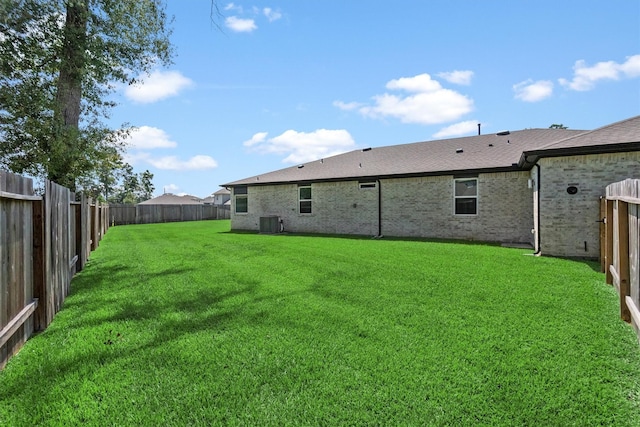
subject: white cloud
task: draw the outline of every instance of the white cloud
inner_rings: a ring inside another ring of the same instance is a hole
[[[527,102],[537,102],[545,99],[551,96],[553,92],[553,82],[546,80],[534,81],[530,79],[527,80],[514,85],[513,84],[513,89],[515,92],[515,98]]]
[[[187,160],[182,160],[175,156],[169,156],[158,158],[147,158],[146,161],[158,169],[169,170],[203,170],[216,168],[218,166],[216,161],[212,157],[205,155],[196,155]]]
[[[343,153],[352,150],[355,146],[355,142],[347,130],[335,130],[319,129],[309,133],[300,132],[293,130],[288,130],[280,135],[273,138],[267,139],[267,133],[263,132],[255,134],[252,139],[244,143],[245,146],[250,147],[257,152],[279,154],[284,154],[288,155],[283,159],[283,163],[302,163]]]
[[[243,8],[240,6],[238,6],[233,3],[228,3],[224,8],[223,10],[227,11],[231,10],[241,13],[243,12]]]
[[[158,101],[162,99],[177,95],[183,89],[193,85],[192,81],[177,71],[169,71],[165,72],[159,71],[155,71],[148,76],[142,79],[142,83],[128,86],[125,91],[126,97],[138,103],[150,103]]]
[[[462,85],[470,85],[474,72],[467,70],[457,70],[450,72],[442,72],[437,75],[442,78],[451,83]]]
[[[268,134],[267,132],[260,132],[255,134],[254,134],[251,139],[244,142],[243,145],[247,147],[250,147],[263,142],[265,141]]]
[[[346,103],[338,100],[333,102],[333,105],[338,108],[345,111],[350,111],[355,110],[365,105],[361,103],[355,102]]]
[[[282,14],[279,12],[275,11],[268,7],[264,7],[263,12],[264,16],[270,21],[268,22],[273,22],[281,18]]]
[[[627,58],[625,62],[619,63],[612,61],[599,62],[592,66],[588,66],[584,60],[577,60],[573,68],[574,72],[573,80],[568,80],[563,78],[559,79],[560,84],[572,90],[579,91],[587,91],[593,89],[598,81],[603,80],[619,80],[622,78],[632,78],[640,76],[640,55],[634,55]]]
[[[127,151],[123,156],[123,161],[133,166],[134,166],[143,162],[146,162],[150,155],[148,152],[139,151],[135,151],[131,152]]]
[[[477,132],[478,121],[474,120],[470,120],[454,124],[444,128],[439,131],[432,136],[435,138],[444,138],[448,137],[466,135],[472,132]]]
[[[624,63],[620,65],[620,70],[627,78],[632,78],[640,76],[640,55],[635,55],[627,58]]]
[[[146,126],[142,126],[132,131],[127,140],[127,144],[130,148],[139,149],[171,148],[177,147],[177,143],[171,140],[168,134],[163,130],[158,128]]]
[[[252,32],[258,28],[253,19],[247,19],[239,18],[236,16],[230,16],[225,19],[225,25],[233,31],[238,32]]]
[[[212,157],[205,155],[196,155],[187,160],[182,160],[175,156],[171,156],[157,157],[152,155],[149,150],[165,148],[175,148],[179,145],[163,130],[158,128],[147,126],[141,126],[131,132],[126,142],[128,150],[123,157],[125,162],[134,165],[141,163],[147,163],[159,169],[174,170],[196,170],[211,169],[217,167],[217,163]]]
[[[341,101],[335,101],[333,105],[344,110],[351,110],[355,109],[364,116],[379,119],[390,117],[398,118],[402,123],[437,124],[456,120],[473,110],[473,100],[455,91],[443,88],[439,82],[432,79],[430,75],[425,73],[411,77],[405,77],[389,81],[385,87],[390,90],[401,90],[411,93],[403,96],[386,93],[372,97],[375,103],[371,105],[352,103],[345,103]]]
[[[442,88],[439,82],[433,80],[429,74],[424,73],[413,77],[404,77],[392,80],[387,83],[385,87],[392,90],[404,90],[410,92],[421,93],[438,91]]]

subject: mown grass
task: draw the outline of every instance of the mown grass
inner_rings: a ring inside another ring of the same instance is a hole
[[[85,270],[72,281],[72,293],[49,329],[30,340],[0,375],[0,425],[12,425],[497,425],[537,426],[640,425],[640,348],[632,329],[618,319],[616,294],[592,263],[526,256],[527,251],[483,245],[282,235],[278,236],[230,233],[228,220],[111,228]]]

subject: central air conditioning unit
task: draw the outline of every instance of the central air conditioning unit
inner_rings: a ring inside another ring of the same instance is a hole
[[[260,222],[259,229],[259,233],[270,234],[280,233],[280,222],[278,216],[265,216],[260,218]]]

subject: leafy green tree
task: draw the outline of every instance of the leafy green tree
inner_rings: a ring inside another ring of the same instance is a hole
[[[122,141],[127,129],[109,129],[103,122],[114,104],[108,97],[118,84],[134,84],[142,74],[151,72],[157,66],[170,64],[173,51],[169,40],[170,30],[164,0],[0,0],[0,141],[0,165],[13,171],[46,178],[73,189],[78,182],[115,163],[103,163],[114,151],[120,155],[124,147]]]
[[[150,171],[146,170],[140,174],[139,183],[140,181],[139,201],[143,201],[151,199],[153,195],[155,188],[152,181],[154,176]]]
[[[115,194],[118,189],[119,182],[121,178],[124,165],[122,158],[115,148],[111,147],[106,147],[99,155],[99,160],[95,169],[89,174],[79,177],[78,181],[78,185],[86,195],[96,200],[105,202],[111,199]]]
[[[553,124],[548,127],[551,129],[566,129],[569,127],[562,125],[564,124]]]
[[[153,197],[154,186],[152,182],[153,178],[153,174],[147,170],[138,174],[134,173],[132,166],[128,164],[124,164],[119,171],[119,185],[115,189],[112,196],[106,198],[108,202],[119,203],[135,204],[149,199]]]

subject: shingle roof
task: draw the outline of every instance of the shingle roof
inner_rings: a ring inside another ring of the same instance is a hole
[[[165,194],[149,200],[139,203],[143,205],[174,205],[197,204],[203,204],[202,200],[194,196],[188,195],[180,196],[169,193],[165,193]]]
[[[619,151],[623,149],[627,151],[632,150],[636,151],[640,150],[640,116],[636,116],[625,120],[601,127],[597,129],[568,137],[534,149],[527,150],[522,154],[520,164],[524,166],[534,164],[540,157],[549,157],[566,155],[587,154],[593,154]]]
[[[527,129],[513,132],[504,135],[492,134],[388,146],[354,151],[307,163],[224,184],[227,187],[239,185],[258,185],[262,184],[347,179],[360,179],[395,176],[421,175],[451,173],[492,169],[497,170],[512,170],[517,168],[517,164],[524,151],[541,147],[568,137],[585,133],[586,131],[559,129]]]
[[[539,148],[539,151],[557,149],[606,145],[623,143],[640,142],[640,116],[630,118],[603,127],[558,141]]]

